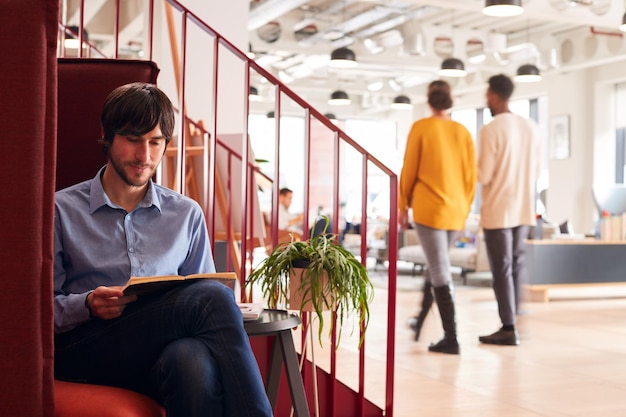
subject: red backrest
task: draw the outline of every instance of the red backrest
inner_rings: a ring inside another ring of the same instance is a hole
[[[109,93],[117,87],[128,83],[138,81],[156,84],[159,69],[155,63],[150,61],[79,58],[58,58],[58,124],[57,147],[57,168],[56,189],[58,190],[93,177],[98,169],[107,162],[98,142],[101,136],[100,114],[104,101]]]

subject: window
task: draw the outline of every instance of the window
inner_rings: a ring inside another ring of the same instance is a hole
[[[305,127],[303,118],[281,116],[280,159],[280,187],[290,187],[294,192],[291,212],[303,212],[304,174],[304,141]],[[345,132],[376,158],[395,172],[399,172],[402,165],[402,157],[398,155],[396,139],[396,123],[388,120],[347,120],[345,124]],[[349,218],[360,216],[361,208],[362,155],[350,147],[342,144],[341,155],[340,205],[344,210],[344,217]],[[252,148],[256,159],[265,161],[259,163],[262,171],[271,178],[275,177],[273,170],[275,159],[275,119],[256,114],[251,114],[248,121]],[[368,169],[368,208],[373,215],[379,214],[386,217],[389,215],[389,184],[388,177],[372,165]],[[271,211],[271,192],[264,192],[259,197],[263,211]]]

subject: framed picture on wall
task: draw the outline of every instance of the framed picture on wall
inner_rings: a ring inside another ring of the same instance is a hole
[[[569,115],[559,115],[551,118],[550,123],[550,158],[558,160],[568,159],[570,156],[570,119]]]

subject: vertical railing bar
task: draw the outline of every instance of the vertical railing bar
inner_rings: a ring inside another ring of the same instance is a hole
[[[177,159],[177,168],[179,171],[178,180],[179,192],[184,195],[186,194],[186,169],[185,171],[186,153],[187,130],[188,125],[186,105],[186,76],[187,40],[187,16],[186,12],[182,12],[181,31],[181,47],[180,78],[179,105],[181,116],[180,136]]]
[[[333,180],[333,231],[338,235],[339,191],[339,156],[340,138],[338,132],[335,130],[333,138],[333,165],[334,169]],[[336,363],[337,331],[337,318],[335,313],[333,310],[332,317],[334,330],[331,336],[331,363],[330,372],[331,376],[330,403],[332,405],[331,410],[331,417],[336,417],[337,391],[337,367]]]
[[[304,203],[303,210],[304,214],[303,219],[303,238],[307,239],[311,237],[311,231],[309,227],[308,217],[308,210],[310,203],[310,159],[311,152],[310,129],[310,111],[305,107],[304,126],[304,183]],[[306,333],[312,325],[312,312],[308,312],[305,319],[303,319],[303,324],[301,332],[303,341],[306,340]],[[314,384],[317,380],[317,370],[315,366],[311,366],[312,377]],[[306,374],[305,367],[302,368],[302,373],[306,388]],[[315,404],[316,410],[318,409],[318,404]],[[313,345],[313,338],[311,338],[311,342]],[[312,387],[317,390],[317,386]],[[333,378],[331,376],[331,384]],[[316,412],[316,417],[319,417]]]
[[[365,153],[363,155],[362,178],[362,213],[361,230],[362,236],[361,259],[363,264],[366,265],[367,259],[367,222],[368,187],[369,167],[368,158],[369,154]],[[365,391],[364,387],[365,375],[365,357],[366,343],[363,343],[359,351],[359,363],[358,394],[360,401],[359,408],[360,416],[364,417]],[[362,328],[360,328],[360,337],[363,337]]]
[[[63,1],[60,8],[61,10],[61,17],[59,23],[59,29],[63,29],[63,36],[58,35],[59,40],[59,44],[57,49],[57,53],[62,57],[66,56],[65,44],[65,40],[67,36],[67,23],[68,25],[67,18],[67,2]],[[81,5],[81,14],[82,10],[83,5]]]
[[[227,158],[227,168],[226,191],[226,204],[227,210],[225,222],[226,227],[226,261],[227,269],[229,269],[232,264],[233,258],[230,245],[234,238],[232,234],[233,230],[232,228],[227,226],[232,224],[232,163],[233,153],[227,150],[228,155]],[[221,176],[219,180],[223,180]]]
[[[83,56],[83,47],[85,39],[84,38],[84,10],[85,0],[81,0],[81,3],[79,17],[79,25],[78,41],[79,47],[78,56],[82,58]]]
[[[211,140],[208,145],[210,148],[208,156],[208,163],[210,168],[209,172],[210,178],[208,184],[209,190],[210,202],[207,206],[207,215],[212,216],[206,220],[209,222],[209,232],[212,237],[212,249],[215,250],[215,239],[216,209],[217,187],[216,182],[218,178],[217,169],[217,138],[218,100],[219,88],[218,84],[219,78],[219,40],[214,36],[213,60],[212,83],[213,94],[212,99],[212,108],[210,124],[211,130],[210,134]],[[207,163],[206,157],[203,163]]]
[[[276,86],[275,93],[275,105],[276,109],[275,116],[275,156],[274,171],[275,175],[272,193],[272,210],[271,214],[272,236],[272,247],[276,246],[278,242],[278,211],[280,184],[280,169],[281,161],[280,154],[281,132],[280,130],[281,126],[280,119],[281,121],[281,91],[280,86]]]
[[[360,228],[361,238],[361,246],[360,250],[361,260],[364,265],[366,265],[367,255],[367,228],[368,224],[367,213],[367,160],[367,154],[363,153],[362,156],[362,167],[361,190],[361,224]]]
[[[148,22],[149,26],[148,31],[149,31],[148,36],[148,47],[149,49],[148,58],[151,62],[153,59],[153,54],[154,32],[154,0],[148,0]]]
[[[311,167],[311,129],[310,112],[308,108],[305,108],[304,123],[304,148],[305,152],[304,157],[304,207],[303,226],[304,238],[310,238],[311,231],[309,225],[309,219],[308,210],[310,206],[310,189]]]
[[[339,134],[337,130],[333,131],[333,173],[333,207],[332,211],[333,215],[333,230],[339,237],[339,226],[340,200],[339,196],[340,188],[340,168],[341,142]]]
[[[388,234],[388,297],[387,352],[386,397],[386,402],[385,407],[387,412],[386,416],[393,417],[393,404],[395,361],[395,333],[396,313],[397,291],[397,268],[398,246],[398,212],[397,208],[398,194],[398,188],[397,177],[394,175],[389,177],[390,183],[390,208]]]
[[[244,259],[248,259],[249,270],[251,271],[254,264],[254,242],[255,236],[254,229],[255,225],[254,216],[254,210],[253,210],[255,202],[254,193],[256,192],[255,187],[246,187],[247,193],[250,204],[249,216],[250,222],[250,230],[252,231],[250,234],[250,244],[243,253],[246,255]],[[251,184],[255,184],[254,180],[256,173],[254,165],[248,165],[248,176],[249,174],[248,183]],[[245,293],[244,285],[241,285],[241,299],[246,301],[247,297]],[[243,270],[241,283],[245,283],[247,269]],[[248,302],[253,302],[251,298]],[[242,264],[246,264],[245,260]]]
[[[241,253],[245,255],[247,253],[248,237],[248,213],[252,211],[248,206],[248,183],[249,145],[248,124],[250,104],[250,99],[249,95],[250,87],[250,68],[249,61],[245,61],[245,69],[244,73],[246,89],[245,94],[243,118],[243,125],[241,143],[242,148],[241,155],[241,180],[242,182],[240,192],[242,212],[241,215]],[[243,256],[240,266],[240,276],[243,284],[243,280],[246,276],[246,264],[248,261],[248,256]],[[240,286],[243,296],[243,285]],[[252,231],[251,235],[255,234]]]
[[[119,32],[120,24],[119,26],[120,16],[120,0],[116,0],[115,3],[116,7],[115,5],[116,14],[115,12],[114,31],[114,43],[115,47],[114,58],[117,59],[119,58]]]

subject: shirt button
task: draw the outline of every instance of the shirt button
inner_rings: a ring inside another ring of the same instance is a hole
[[[129,252],[134,253],[134,248],[129,248]]]

